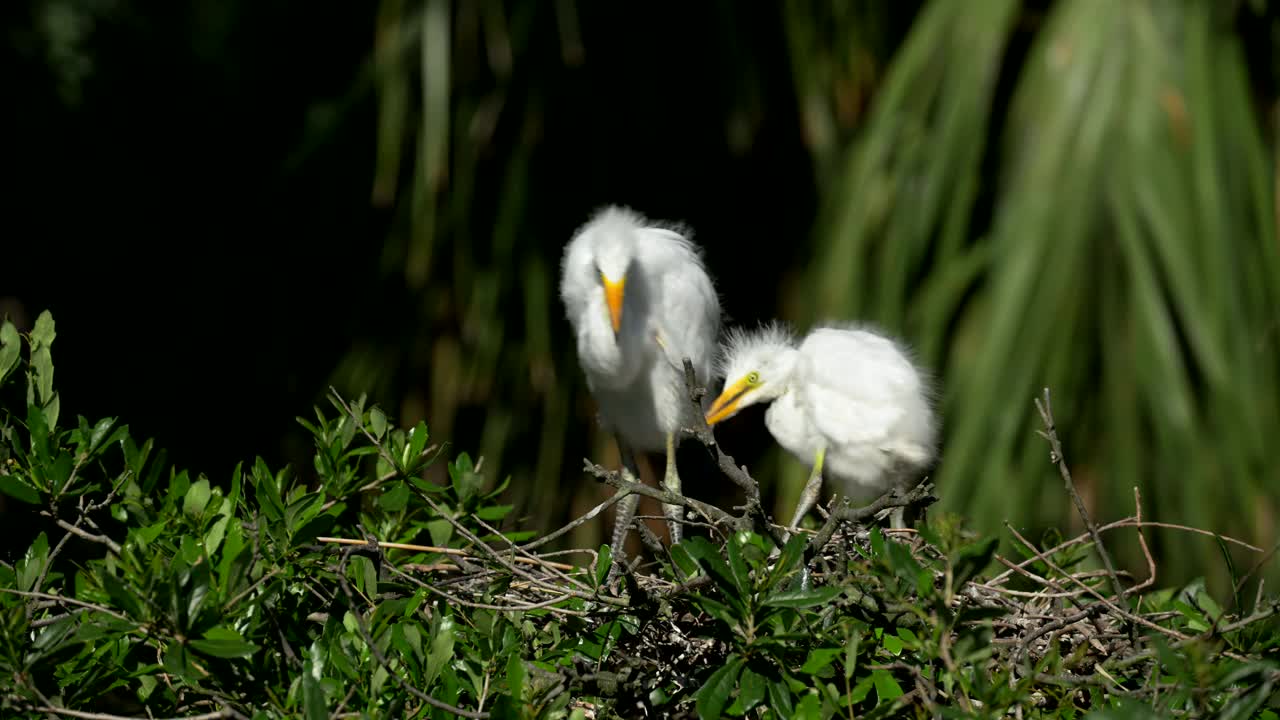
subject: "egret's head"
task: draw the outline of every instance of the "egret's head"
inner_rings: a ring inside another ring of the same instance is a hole
[[[706,413],[706,421],[712,425],[731,417],[743,408],[762,402],[768,402],[778,397],[787,389],[797,358],[794,338],[784,326],[774,323],[749,332],[736,329],[730,332],[722,347],[720,362],[721,373],[725,378],[725,388]]]
[[[626,284],[633,261],[636,256],[640,232],[646,223],[641,216],[625,208],[610,206],[595,215],[584,231],[591,248],[595,274],[604,294],[611,324],[615,334],[621,332]]]

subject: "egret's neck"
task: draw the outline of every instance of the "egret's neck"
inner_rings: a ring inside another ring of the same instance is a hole
[[[607,306],[601,293],[598,298],[593,298],[585,320],[578,329],[578,344],[580,359],[584,369],[592,378],[594,384],[602,387],[619,388],[630,384],[639,372],[648,356],[643,345],[642,331],[629,307],[624,311],[622,331],[615,335],[611,324]]]
[[[790,347],[780,349],[772,362],[772,366],[767,373],[770,379],[761,389],[762,399],[767,402],[778,398],[791,389],[801,355],[797,349]]]

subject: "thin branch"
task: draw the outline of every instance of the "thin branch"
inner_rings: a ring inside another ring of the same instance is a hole
[[[1109,573],[1114,593],[1123,598],[1124,590],[1115,571],[1114,564],[1102,540],[1097,527],[1093,522],[1083,501],[1075,487],[1057,434],[1051,406],[1049,388],[1044,388],[1043,393],[1043,400],[1037,398],[1035,402],[1045,428],[1040,434],[1050,443],[1053,464],[1057,466],[1066,488],[1073,501],[1080,516],[1086,526],[1105,567]]]
[[[480,609],[503,611],[524,611],[542,609],[547,609],[561,612],[568,615],[587,616],[589,613],[552,607],[557,604],[573,597],[572,593],[565,593],[555,598],[535,603],[514,603],[507,605],[474,602],[448,593],[402,571],[389,562],[386,566],[389,571],[443,598],[450,603]]]
[[[90,533],[77,526],[58,518],[55,523],[61,528],[86,540],[107,546],[111,551],[117,555],[121,554],[121,546],[107,536]]]
[[[626,480],[619,472],[609,470],[589,460],[584,459],[584,471],[609,485],[618,489],[660,500],[665,504],[688,507],[708,517],[714,522],[739,528],[743,523],[743,518],[737,518],[710,504],[675,493],[665,488],[656,488],[643,483]]]
[[[505,542],[507,552],[511,553],[511,559],[520,563],[529,564],[549,570],[549,575],[556,577],[582,590],[590,592],[592,589],[584,582],[567,574],[566,571],[580,570],[578,567],[561,563],[547,561],[523,549],[477,515],[472,514],[473,520],[491,534]]]
[[[1141,494],[1139,488],[1135,485],[1134,490],[1135,514],[1139,544],[1147,563],[1148,575],[1147,579],[1140,583],[1129,588],[1125,591],[1125,595],[1134,594],[1149,587],[1155,583],[1157,574],[1157,567],[1151,552],[1146,541],[1145,535],[1142,531],[1142,511]]]
[[[806,550],[806,555],[811,557],[823,548],[831,538],[839,522],[862,522],[873,517],[885,509],[913,506],[927,500],[934,499],[932,495],[933,483],[925,482],[915,486],[904,495],[898,487],[882,495],[869,505],[855,508],[849,505],[847,498],[841,498],[839,505],[831,512],[821,529],[812,537]]]
[[[692,362],[689,358],[683,358],[683,366],[685,387],[688,399],[693,408],[694,428],[682,428],[682,436],[696,438],[714,457],[721,472],[743,490],[746,495],[746,502],[739,527],[746,528],[753,527],[772,537],[779,546],[785,543],[785,533],[771,522],[764,510],[760,497],[759,485],[750,475],[745,466],[739,466],[732,456],[726,454],[716,441],[711,427],[707,424],[702,406],[702,400],[706,393],[706,389],[698,385]]]
[[[1184,634],[1149,621],[1120,607],[1093,588],[1067,573],[1028,541],[1010,525],[1005,523],[1011,533],[1045,564],[1068,579],[1080,585],[1084,591],[1106,606],[1118,615],[1130,622],[1140,624],[1147,628],[1161,633],[1178,640],[1189,640],[1190,636]],[[1225,653],[1234,659],[1241,660],[1246,659],[1232,653]]]
[[[124,716],[102,713],[94,713],[74,710],[48,705],[37,707],[38,711],[66,717],[79,718],[83,720],[154,720],[148,717]],[[164,719],[162,720],[211,720],[235,717],[235,713],[228,707],[217,711],[203,714]]]
[[[41,592],[25,591],[0,587],[0,592],[27,597],[54,601],[58,603],[73,605],[100,612],[124,621],[132,622],[131,618],[106,607],[59,595]]]
[[[1172,523],[1149,521],[1142,521],[1132,516],[1098,527],[1099,532],[1128,528],[1145,528],[1150,527],[1183,531],[1220,538],[1224,541],[1258,552],[1264,552],[1263,549],[1231,537],[1187,526]],[[1090,540],[1090,534],[1086,532],[1069,540],[1064,541],[1044,551],[1048,555],[1056,554],[1066,549]],[[1006,581],[1012,573],[1012,569],[990,579],[987,584],[995,585]],[[1025,567],[1035,562],[1034,558],[1017,563],[1019,567]]]
[[[549,534],[520,546],[523,550],[530,551],[542,546],[572,531],[586,522],[591,520],[629,494],[628,490],[620,489],[609,498],[599,504],[581,516],[555,531]]]
[[[399,549],[420,552],[441,554],[476,559],[475,555],[459,549],[453,548],[378,541],[377,546],[386,549]],[[576,566],[562,563],[557,563],[529,557],[516,557],[514,561],[528,564],[543,565],[566,571],[571,571],[580,569]],[[317,537],[315,541],[323,543],[365,546],[366,542],[361,540],[345,538],[327,537]]]

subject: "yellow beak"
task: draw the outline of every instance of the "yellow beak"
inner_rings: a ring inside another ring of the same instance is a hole
[[[624,293],[625,277],[621,278],[616,282],[602,276],[607,304],[614,333],[617,334],[621,328]]]
[[[736,414],[741,399],[751,387],[745,376],[726,388],[716,399],[707,413],[705,418],[708,425],[714,425]]]

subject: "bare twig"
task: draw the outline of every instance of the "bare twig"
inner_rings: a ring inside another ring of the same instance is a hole
[[[37,707],[37,711],[67,717],[78,718],[82,720],[153,720],[150,718],[144,718],[133,716],[124,716],[102,713],[96,713],[72,710],[51,705]],[[202,714],[164,719],[167,720],[210,720],[235,717],[236,713],[229,708],[224,708],[217,711]]]
[[[1124,590],[1115,571],[1114,564],[1102,540],[1097,527],[1091,519],[1081,497],[1075,487],[1057,434],[1051,406],[1049,388],[1044,388],[1043,393],[1043,400],[1037,398],[1035,403],[1045,427],[1044,431],[1037,432],[1049,442],[1053,462],[1058,468],[1066,489],[1071,497],[1082,520],[1086,526],[1105,567],[1110,574],[1113,590],[1117,596],[1124,596]]]
[[[742,518],[737,518],[714,506],[673,492],[665,488],[656,488],[643,483],[626,480],[619,472],[609,470],[589,460],[584,459],[584,470],[598,479],[620,490],[657,499],[668,505],[679,505],[691,508],[700,513],[707,516],[714,522],[736,527],[742,526]]]
[[[548,543],[572,531],[586,522],[591,520],[629,494],[629,489],[619,489],[613,495],[590,510],[569,523],[553,532],[519,546],[524,550],[531,551]]]
[[[1263,549],[1252,545],[1244,541],[1191,527],[1172,523],[1148,521],[1141,521],[1135,517],[1128,517],[1099,527],[1097,531],[1101,532],[1132,527],[1141,529],[1149,527],[1176,530],[1200,534],[1211,537],[1219,537],[1226,542],[1234,544],[1256,552],[1263,552]],[[1045,554],[1052,555],[1091,539],[1091,535],[1087,532],[1068,540],[1064,541],[1048,549],[1044,550]],[[994,577],[987,582],[991,585],[996,585],[1005,581],[1011,576],[1012,569]],[[1019,567],[1025,567],[1035,562],[1034,558],[1017,563]]]
[[[104,545],[117,555],[121,554],[121,546],[107,536],[90,533],[77,526],[67,522],[60,518],[56,520],[56,524],[68,532],[76,535],[86,540]]]
[[[1248,581],[1269,561],[1273,558],[1280,549],[1280,542],[1278,542],[1258,560],[1250,570],[1238,580],[1233,589],[1233,602],[1235,602],[1234,598],[1238,598],[1239,592]],[[1262,581],[1260,578],[1259,597],[1261,594],[1261,585]]]
[[[1127,589],[1124,594],[1134,594],[1153,585],[1156,579],[1157,571],[1156,564],[1146,541],[1145,534],[1142,530],[1142,509],[1141,494],[1139,488],[1135,485],[1134,490],[1135,514],[1139,544],[1147,563],[1148,575],[1147,579],[1142,582]]]
[[[882,495],[870,504],[862,507],[851,507],[846,499],[842,499],[837,507],[831,512],[823,526],[811,539],[806,550],[806,555],[811,557],[827,544],[839,522],[861,522],[873,517],[885,509],[916,505],[932,497],[932,483],[926,482],[915,486],[904,494],[898,487]]]
[[[432,553],[471,558],[476,558],[473,554],[454,548],[421,545],[378,541],[378,546],[385,549],[399,549],[418,552]],[[517,557],[514,561],[534,565],[543,565],[566,571],[572,571],[580,568],[569,564],[550,562],[536,558],[524,557]],[[317,542],[325,543],[363,546],[367,544],[364,540],[330,537],[316,537]]]
[[[739,466],[732,456],[726,454],[716,441],[711,427],[707,423],[703,413],[702,400],[706,393],[706,389],[698,385],[692,362],[686,357],[683,361],[684,380],[688,399],[693,409],[694,427],[682,429],[682,435],[696,438],[714,457],[721,472],[746,493],[746,502],[739,527],[753,527],[770,536],[780,545],[785,542],[785,533],[770,521],[761,503],[759,485],[750,475],[745,466]]]
[[[130,618],[109,608],[102,606],[55,594],[40,592],[24,591],[8,588],[0,588],[0,592],[27,597],[48,600],[63,604],[72,605],[104,613],[118,619],[132,622]]]

